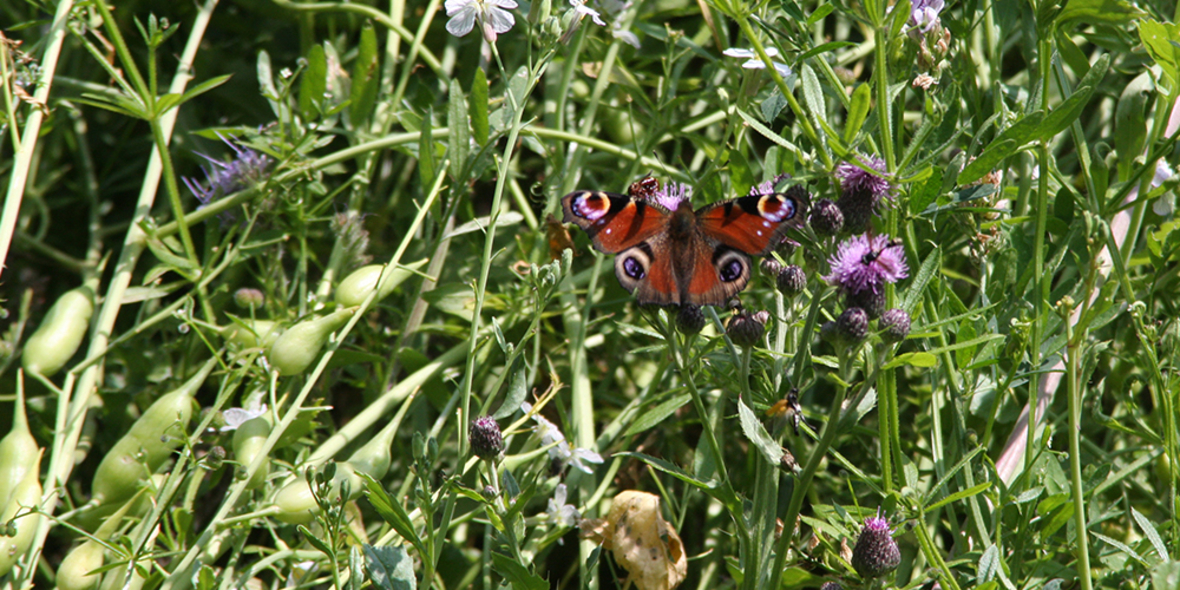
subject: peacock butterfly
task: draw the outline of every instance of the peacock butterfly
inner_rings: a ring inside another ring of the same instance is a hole
[[[563,222],[574,222],[587,233],[596,250],[615,255],[615,274],[622,286],[634,294],[640,304],[671,305],[722,305],[746,286],[750,277],[751,264],[748,255],[765,255],[779,245],[788,229],[802,225],[809,205],[805,192],[757,194],[707,205],[694,212],[685,198],[668,194],[678,192],[667,186],[662,193],[653,187],[654,179],[647,177],[632,185],[627,195],[598,191],[575,191],[562,198]]]

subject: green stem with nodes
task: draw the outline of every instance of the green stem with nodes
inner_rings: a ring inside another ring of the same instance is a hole
[[[786,100],[804,133],[813,144],[817,147],[816,151],[823,162],[825,169],[832,169],[833,163],[830,154],[824,149],[819,149],[823,144],[807,116],[806,112],[801,106],[787,85],[785,80],[776,68],[750,23],[748,15],[740,13],[731,15],[739,26],[743,33],[750,42],[755,52],[766,66],[765,71],[771,76],[782,95]]]
[[[840,379],[836,385],[836,394],[833,398],[828,413],[829,418],[823,426],[819,440],[812,450],[805,466],[795,481],[787,511],[783,519],[783,531],[775,547],[775,560],[770,572],[770,581],[765,588],[779,588],[782,584],[782,575],[785,569],[787,557],[796,533],[796,522],[801,512],[803,501],[824,457],[834,441],[842,417],[841,412],[847,394],[846,377],[850,372],[850,358],[856,358],[849,354],[848,348],[844,346],[839,353]],[[851,413],[856,408],[848,408]]]
[[[1083,348],[1087,331],[1083,328],[1075,333],[1073,323],[1070,319],[1074,304],[1073,300],[1067,297],[1057,308],[1063,320],[1067,341],[1065,351],[1067,368],[1066,373],[1067,393],[1069,417],[1070,483],[1075,525],[1075,553],[1077,561],[1077,570],[1082,590],[1091,590],[1092,584],[1088,548],[1088,534],[1085,504],[1085,491],[1082,479],[1080,438],[1082,390],[1079,383],[1080,371],[1080,359],[1084,352]]]

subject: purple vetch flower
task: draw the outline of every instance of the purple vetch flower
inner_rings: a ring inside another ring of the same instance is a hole
[[[920,31],[921,34],[925,34],[935,27],[940,25],[939,15],[945,5],[944,0],[916,0],[912,3],[911,10],[911,14],[903,30],[912,35],[914,30]]]
[[[879,291],[885,283],[893,283],[908,276],[908,269],[900,243],[893,242],[889,236],[863,234],[851,238],[841,243],[836,254],[829,259],[831,274],[824,277],[825,281],[840,288],[846,294],[870,290]]]
[[[445,26],[448,32],[457,37],[462,37],[469,33],[478,21],[482,33],[486,41],[494,44],[498,35],[508,31],[515,25],[515,19],[510,10],[518,7],[516,0],[446,0],[444,5],[447,16],[452,17]]]
[[[196,152],[210,164],[212,168],[200,167],[205,174],[205,183],[186,177],[181,179],[200,203],[199,209],[210,204],[216,199],[248,188],[261,181],[272,162],[270,157],[240,146],[221,136],[222,141],[228,145],[235,153],[235,157],[227,162],[215,159],[203,153]]]

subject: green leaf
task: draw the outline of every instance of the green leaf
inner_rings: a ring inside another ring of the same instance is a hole
[[[949,495],[927,507],[926,510],[931,511],[935,510],[945,505],[953,503],[963,499],[977,495],[991,488],[991,482],[984,482],[967,489],[959,491]]]
[[[1146,536],[1161,559],[1167,559],[1169,556],[1165,543],[1159,533],[1150,520],[1133,507],[1131,508],[1132,516],[1136,523],[1143,531]]]
[[[773,131],[760,121],[742,110],[737,108],[737,112],[742,118],[751,128],[771,141],[788,150],[793,153],[798,153],[801,151],[792,143]]]
[[[941,193],[944,179],[944,168],[938,167],[930,168],[931,172],[929,177],[912,191],[910,197],[911,213],[917,214],[923,211],[933,203]]]
[[[930,368],[937,365],[937,356],[926,352],[911,352],[898,355],[883,366],[882,369],[890,369],[908,365],[919,368]]]
[[[770,464],[776,467],[780,464],[784,453],[782,447],[772,439],[759,419],[739,396],[738,407],[740,425],[747,438],[759,449]]]
[[[826,103],[821,86],[817,77],[813,70],[804,62],[800,68],[800,79],[803,92],[804,101],[809,115],[812,120],[818,122],[826,122],[827,118]]]
[[[467,161],[470,142],[470,133],[468,123],[466,98],[457,79],[452,79],[449,88],[448,120],[449,134],[448,156],[450,163],[451,176],[457,180],[462,180],[461,175]]]
[[[298,525],[297,529],[313,547],[326,555],[330,555],[333,553],[331,548],[320,538],[304,525]]]
[[[358,473],[366,482],[363,492],[378,514],[384,520],[404,539],[412,544],[420,555],[426,555],[425,547],[417,532],[412,520],[402,503],[395,500],[387,493],[382,485],[366,473]]]
[[[476,68],[469,99],[469,114],[473,135],[476,143],[481,147],[487,145],[489,138],[489,94],[488,83],[483,68]]]
[[[654,468],[697,488],[731,506],[737,501],[736,497],[720,491],[720,487],[716,482],[699,480],[670,462],[641,453],[629,452],[620,452],[613,455],[615,457],[631,457],[643,461]]]
[[[1056,26],[1063,28],[1075,23],[1081,23],[1087,26],[1104,24],[1115,25],[1125,23],[1131,20],[1145,16],[1144,12],[1124,0],[1068,0],[1061,12],[1057,14],[1055,21]]]
[[[691,401],[691,394],[687,393],[683,393],[669,399],[661,404],[646,411],[630,425],[626,431],[622,436],[624,438],[643,432],[652,427],[660,423],[679,409]]]
[[[506,555],[493,551],[492,556],[493,568],[510,584],[513,590],[547,590],[551,587],[548,582],[531,572],[522,565]]]
[[[1160,66],[1169,83],[1170,89],[1174,92],[1180,79],[1180,23],[1161,23],[1150,19],[1139,22],[1139,35],[1142,42],[1156,64]]]
[[[871,89],[869,84],[860,84],[853,92],[845,125],[843,137],[845,143],[851,144],[857,135],[861,130],[870,110],[871,102]]]
[[[914,275],[909,287],[905,290],[900,307],[912,316],[918,302],[921,298],[927,285],[937,274],[941,268],[941,251],[938,247],[929,253],[919,269]]]
[[[213,89],[222,85],[230,79],[233,75],[225,75],[212,78],[197,85],[184,92],[179,102],[182,104]]]
[[[508,417],[518,410],[527,397],[528,392],[527,381],[527,371],[522,367],[518,367],[511,377],[509,383],[507,393],[504,402],[497,411],[493,414],[493,418],[498,420]]]
[[[362,544],[365,557],[365,568],[368,572],[370,581],[378,588],[385,590],[416,590],[416,578],[414,572],[413,561],[402,546],[387,546],[377,547],[367,544]]]
[[[305,121],[310,121],[318,118],[321,113],[327,82],[327,63],[325,51],[322,45],[316,45],[311,48],[310,53],[307,57],[307,68],[303,71],[300,81],[298,103],[300,112]]]
[[[349,104],[349,119],[353,127],[363,127],[374,111],[380,87],[380,64],[377,37],[371,22],[366,22],[362,29],[357,56],[353,65],[352,80]]]

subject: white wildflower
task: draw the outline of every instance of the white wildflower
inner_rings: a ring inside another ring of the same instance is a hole
[[[723,51],[724,56],[748,60],[742,63],[742,67],[746,69],[765,69],[765,64],[757,55],[753,50],[734,48],[730,48]],[[793,72],[789,66],[779,62],[771,61],[775,68],[784,78],[791,76]],[[779,54],[777,49],[773,47],[765,48],[766,55],[771,58],[776,58]]]
[[[490,43],[494,43],[498,35],[508,31],[515,25],[515,19],[510,10],[518,7],[516,0],[446,0],[445,5],[446,14],[451,17],[446,26],[447,31],[458,37],[464,36],[472,30],[478,19],[484,38]]]

